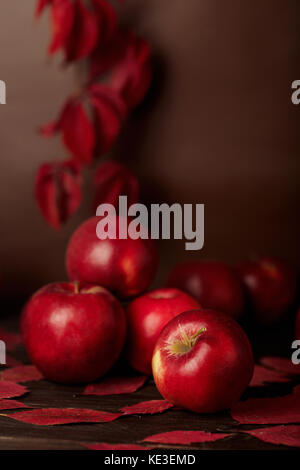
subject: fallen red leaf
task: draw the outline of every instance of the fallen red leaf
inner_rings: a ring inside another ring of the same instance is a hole
[[[285,376],[278,372],[271,370],[259,365],[255,365],[254,371],[251,382],[250,383],[250,387],[256,387],[263,386],[267,383],[283,383],[288,382],[291,380],[289,378]]]
[[[8,410],[22,408],[28,408],[30,407],[21,402],[13,400],[3,399],[5,400],[0,400],[0,410]]]
[[[40,166],[36,176],[35,189],[35,195],[38,205],[43,216],[51,227],[59,229],[63,223],[67,221],[77,210],[81,202],[82,197],[81,186],[81,171],[79,163],[73,160],[69,160],[61,163],[46,163]]]
[[[2,328],[0,328],[0,340],[4,342],[6,346],[6,351],[11,351],[15,349],[18,345],[22,343],[21,335],[17,333],[15,333],[9,332]]]
[[[42,375],[34,365],[20,365],[22,366],[17,366],[6,370],[1,373],[1,379],[17,383],[20,382],[38,381],[44,378],[43,377]]]
[[[101,396],[106,395],[121,394],[132,393],[134,392],[143,386],[147,379],[147,376],[139,376],[135,377],[116,377],[104,379],[101,383],[97,384],[91,384],[86,387],[82,395],[96,395]]]
[[[284,373],[290,375],[296,375],[300,374],[300,364],[298,365],[294,365],[291,360],[286,358],[273,356],[268,356],[270,357],[263,357],[260,361],[263,365],[270,368]]]
[[[28,392],[27,388],[21,385],[17,384],[13,382],[2,380],[4,381],[0,381],[0,399],[12,398],[16,397],[21,396]]]
[[[278,445],[282,445],[296,447],[300,447],[300,426],[292,425],[287,426],[278,426],[259,429],[252,430],[248,431],[242,431],[265,442],[274,444]]]
[[[240,402],[231,409],[231,416],[237,421],[242,424],[284,424],[300,422],[300,395],[296,394],[293,394],[282,397],[270,398],[255,398]]]
[[[53,408],[45,408],[43,409],[37,409],[29,411],[19,412],[9,415],[10,418],[26,423],[38,425],[44,425],[48,426],[64,424],[79,423],[104,423],[113,421],[122,415],[118,413],[109,413],[104,411],[100,411],[88,409],[79,409],[71,408],[67,409]]]
[[[141,402],[139,403],[134,405],[123,407],[120,411],[127,415],[140,414],[153,414],[160,413],[164,411],[173,407],[174,406],[170,403],[164,400],[152,400],[150,401]]]
[[[223,439],[229,436],[229,434],[215,433],[209,433],[202,431],[172,431],[149,436],[142,440],[145,442],[151,442],[163,444],[186,444],[197,443],[212,442]]]
[[[115,162],[106,162],[97,169],[94,175],[94,185],[96,189],[96,194],[94,202],[95,211],[99,205],[103,203],[108,203],[113,205],[118,210],[119,198],[120,195],[127,196],[128,206],[137,203],[139,198],[139,184],[135,176],[126,167],[119,163]]]
[[[83,443],[81,444],[91,450],[142,450],[150,450],[154,448],[152,447],[145,447],[134,444],[111,444],[103,443],[95,444]]]

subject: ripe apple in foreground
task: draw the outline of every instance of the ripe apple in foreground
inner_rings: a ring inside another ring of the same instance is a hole
[[[252,351],[248,338],[237,322],[225,314],[210,310],[199,310],[183,313],[169,322],[162,331],[155,346],[152,362],[154,380],[159,391],[164,398],[175,405],[200,413],[213,413],[230,407],[237,402],[252,378],[254,363]]]
[[[93,217],[84,222],[74,233],[69,243],[66,256],[66,267],[70,281],[78,281],[97,284],[105,287],[123,299],[132,297],[138,295],[147,289],[153,280],[156,274],[158,262],[158,256],[156,246],[153,240],[149,239],[133,239],[129,238],[123,239],[118,239],[118,230],[115,239],[110,239],[102,240],[97,237],[96,229],[101,217]],[[118,229],[120,217],[116,217],[116,224]]]
[[[297,292],[297,275],[289,265],[284,261],[273,258],[266,257],[255,261],[247,261],[238,265],[238,270],[244,283],[247,293],[251,309],[259,323],[263,325],[270,325],[275,324],[281,320],[287,314],[289,309],[293,304],[295,300]]]
[[[185,311],[200,308],[199,304],[194,298],[183,292],[177,289],[169,288],[162,288],[147,293],[133,300],[126,309],[128,334],[127,339],[127,357],[131,366],[144,374],[152,375],[152,364],[151,366],[153,352],[156,341],[163,327],[172,319]]]
[[[206,261],[194,262],[179,264],[172,270],[167,281],[168,286],[176,287],[188,293],[196,298],[202,307],[217,310],[227,314],[235,319],[239,319],[242,313],[244,304],[244,295],[242,283],[232,268],[225,264],[220,262]]]
[[[82,383],[92,381],[103,375],[114,365],[120,354],[124,344],[126,332],[126,318],[125,313],[121,305],[113,295],[104,288],[94,285],[81,285],[77,283],[54,283],[46,286],[36,292],[26,305],[22,314],[21,325],[25,348],[31,360],[47,379],[62,383]]]

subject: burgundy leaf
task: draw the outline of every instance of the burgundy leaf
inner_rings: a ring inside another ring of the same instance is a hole
[[[111,71],[123,58],[126,50],[126,46],[127,38],[123,31],[117,31],[112,40],[105,44],[105,47],[100,46],[95,49],[89,58],[89,77],[90,81],[95,81],[96,79],[100,79],[102,75],[106,73]]]
[[[45,163],[39,169],[36,177],[35,188],[35,196],[39,207],[42,214],[48,223],[55,229],[59,229],[63,223],[67,221],[77,210],[81,202],[82,197],[81,186],[81,169],[79,164],[73,160],[69,160],[62,163]]]
[[[259,429],[244,431],[243,432],[259,439],[262,441],[278,445],[282,445],[296,447],[300,447],[300,426],[291,425],[289,426],[278,426],[270,427]]]
[[[140,103],[146,94],[150,86],[152,79],[152,73],[151,52],[149,44],[143,39],[137,36],[133,32],[129,31],[125,35],[126,41],[126,47],[122,58],[115,66],[112,72],[110,79],[111,86],[119,92],[123,97],[129,108],[134,108]]]
[[[35,12],[35,16],[38,17],[42,14],[45,8],[50,5],[53,1],[54,0],[38,0]]]
[[[118,26],[118,18],[115,10],[110,3],[106,0],[91,0],[94,7],[95,12],[98,18],[99,30],[99,38],[101,46],[105,43],[112,40],[115,35],[116,35]]]
[[[237,421],[242,424],[284,424],[300,422],[300,395],[296,394],[293,394],[282,397],[270,398],[256,398],[247,400],[243,402],[240,402],[231,409],[231,416]]]
[[[223,439],[229,436],[229,434],[215,433],[209,433],[202,431],[172,431],[149,436],[142,440],[145,442],[152,442],[162,444],[187,444],[196,443],[213,442],[218,440]]]
[[[105,443],[93,444],[87,443],[83,443],[81,444],[91,450],[150,450],[154,448],[152,447],[145,447],[134,444],[109,444]]]
[[[21,402],[13,400],[7,400],[3,399],[5,400],[0,400],[0,410],[8,410],[22,408],[28,408],[30,407]]]
[[[281,357],[270,356],[268,357],[263,357],[260,361],[263,365],[270,368],[284,373],[290,375],[296,375],[300,374],[300,364],[298,365],[294,365],[291,360],[289,357],[289,359]]]
[[[4,399],[18,397],[23,395],[28,392],[27,388],[21,385],[17,384],[13,382],[2,380],[4,381],[0,381],[0,399]]]
[[[139,199],[139,183],[135,176],[124,166],[119,163],[113,162],[106,162],[97,169],[94,176],[94,183],[96,190],[96,194],[94,202],[94,206],[95,210],[101,203],[109,203],[115,206],[116,210],[118,208],[119,196],[124,194],[128,199],[128,206],[137,203]]]
[[[153,400],[149,401],[141,402],[140,403],[122,408],[120,411],[127,415],[142,414],[155,414],[160,413],[164,411],[173,407],[174,406],[170,403],[164,400]]]
[[[95,135],[93,123],[89,117],[82,103],[78,101],[74,101],[72,105],[68,108],[67,112],[65,112],[62,123],[62,130],[64,143],[74,156],[78,158],[83,163],[88,164],[92,161],[95,144]]]
[[[263,386],[267,383],[283,383],[288,382],[291,380],[289,378],[275,371],[273,371],[264,367],[259,365],[255,365],[254,371],[251,382],[250,383],[250,387],[256,387]]]
[[[127,114],[127,109],[125,103],[118,93],[110,88],[102,84],[95,84],[89,87],[90,97],[90,101],[94,111],[95,125],[95,133],[97,137],[97,148],[99,155],[105,154],[113,145],[120,133],[123,122]]]
[[[15,333],[9,332],[2,328],[0,328],[0,340],[4,342],[6,346],[6,351],[11,351],[15,349],[16,347],[22,343],[21,335],[17,333]]]
[[[99,411],[88,409],[80,409],[70,408],[66,409],[54,408],[45,408],[43,409],[37,409],[29,411],[19,412],[9,415],[9,417],[21,422],[38,425],[44,425],[49,426],[62,424],[79,423],[101,423],[110,422],[122,415],[118,413],[110,413],[103,411]]]
[[[147,376],[138,376],[136,377],[116,377],[104,379],[101,383],[97,384],[91,384],[86,387],[82,395],[95,395],[99,396],[108,395],[120,394],[133,393],[144,385],[147,379]]]
[[[74,4],[72,0],[53,0],[51,8],[52,24],[53,34],[51,43],[49,47],[49,54],[54,54],[57,50],[62,48],[71,33],[75,18]]]
[[[65,53],[67,62],[69,62],[81,59],[89,55],[96,46],[98,40],[99,34],[98,18],[95,12],[88,9],[82,1],[83,0],[74,0],[73,4],[74,12],[74,18],[73,27],[65,42]]]
[[[38,381],[44,378],[43,377],[42,375],[34,365],[22,365],[16,367],[5,370],[1,375],[1,379],[17,383],[20,382]]]

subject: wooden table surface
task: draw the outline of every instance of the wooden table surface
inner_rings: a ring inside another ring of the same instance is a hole
[[[258,428],[259,426],[241,426],[233,420],[228,412],[210,415],[199,415],[185,411],[171,409],[161,414],[122,417],[113,422],[101,424],[84,424],[49,426],[37,426],[15,421],[4,415],[15,411],[2,411],[0,418],[0,450],[29,449],[54,449],[76,450],[83,449],[82,443],[96,443],[103,442],[112,444],[127,443],[138,443],[143,445],[140,441],[150,435],[175,430],[200,430],[210,432],[220,432],[229,433],[230,437],[216,442],[186,446],[161,446],[161,448],[224,450],[267,450],[292,449],[284,446],[277,446],[265,443],[241,432],[242,430]],[[19,399],[27,405],[32,407],[87,408],[115,412],[125,406],[148,400],[161,398],[151,379],[142,389],[131,394],[117,395],[99,397],[81,395],[84,386],[63,386],[43,380],[24,384],[29,388],[30,393]],[[258,388],[247,389],[244,397],[274,396],[290,392],[295,381],[288,384],[279,384]],[[17,320],[15,316],[0,320],[0,326],[16,329]],[[9,355],[27,361],[23,350],[20,346],[15,352]],[[277,353],[278,343],[275,339],[273,346],[273,353]],[[287,340],[281,346],[287,347],[291,343]],[[272,353],[270,343],[267,348],[268,354]]]

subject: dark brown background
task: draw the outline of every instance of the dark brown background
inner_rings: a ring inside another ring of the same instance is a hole
[[[168,258],[174,262],[184,257],[218,257],[233,262],[249,254],[267,253],[281,255],[299,264],[299,189],[300,109],[291,104],[291,81],[300,78],[299,59],[300,4],[298,0],[226,0],[126,0],[125,14],[152,43],[157,65],[157,76],[154,88],[143,110],[139,110],[126,130],[116,151],[120,159],[128,163],[142,179],[146,199],[170,202],[206,203],[205,249],[200,252],[187,254],[182,243],[165,242],[161,244],[165,272]],[[65,152],[58,141],[45,141],[36,135],[35,130],[38,125],[54,117],[74,82],[73,70],[61,70],[59,59],[50,64],[45,57],[48,34],[47,16],[36,26],[32,20],[35,0],[2,0],[0,8],[0,79],[7,81],[8,105],[0,107],[0,135],[1,141],[0,172],[0,267],[3,291],[18,293],[29,291],[45,282],[64,278],[63,257],[67,239],[76,225],[89,214],[88,196],[80,211],[60,234],[54,233],[41,219],[32,196],[34,174],[38,164],[52,158],[64,158]]]

